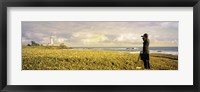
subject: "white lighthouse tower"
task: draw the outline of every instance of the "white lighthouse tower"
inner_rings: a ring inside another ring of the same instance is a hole
[[[50,37],[50,45],[53,45],[54,43],[54,39],[52,35]]]

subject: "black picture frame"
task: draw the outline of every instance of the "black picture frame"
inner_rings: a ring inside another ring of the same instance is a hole
[[[200,21],[200,0],[1,0],[0,3],[0,88],[1,92],[33,92],[37,91],[38,92],[42,91],[41,92],[45,91],[46,92],[53,91],[57,92],[58,91],[78,92],[91,91],[101,92],[99,91],[106,92],[110,92],[114,91],[119,92],[169,92],[200,92],[199,78],[200,76],[199,69],[199,49]],[[73,7],[193,7],[193,41],[194,45],[193,51],[194,49],[193,56],[193,67],[194,65],[193,72],[194,75],[193,82],[194,85],[117,85],[119,86],[113,85],[85,85],[87,86],[79,85],[74,86],[72,85],[68,85],[64,86],[58,85],[54,85],[50,86],[46,85],[38,86],[40,85],[7,85],[7,7],[70,7],[68,6]]]

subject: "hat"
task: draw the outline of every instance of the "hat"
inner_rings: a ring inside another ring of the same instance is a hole
[[[144,37],[148,38],[148,34],[146,32],[145,34],[140,37]]]

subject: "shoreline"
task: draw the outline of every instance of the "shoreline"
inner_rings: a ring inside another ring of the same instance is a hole
[[[154,52],[150,52],[150,54],[165,54],[178,55],[178,52],[160,52],[152,51]],[[136,51],[134,52],[130,52],[128,53],[135,54],[139,54],[141,52]]]
[[[174,51],[160,51],[162,52],[154,51],[150,50],[150,54],[165,54],[178,55],[178,52]],[[134,54],[139,54],[140,52],[141,51],[112,51],[114,52],[124,52]],[[65,50],[86,50],[86,49],[62,49]],[[99,50],[102,51],[111,51],[113,50]],[[87,50],[91,50],[92,49],[88,49]]]

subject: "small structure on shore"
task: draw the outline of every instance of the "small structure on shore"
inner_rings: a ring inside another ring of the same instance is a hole
[[[125,48],[128,50],[135,50],[139,48],[133,48],[135,47],[131,48]]]
[[[53,45],[54,44],[54,40],[53,36],[50,36],[50,45]]]
[[[60,46],[60,44],[57,44],[53,41],[55,41],[55,37],[51,35],[50,34],[49,43],[45,44],[42,44],[42,46]]]

